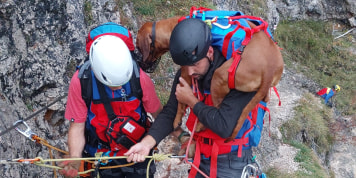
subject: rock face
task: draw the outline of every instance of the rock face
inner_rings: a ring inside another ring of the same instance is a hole
[[[25,118],[58,98],[66,94],[70,79],[75,70],[75,66],[81,63],[86,56],[85,47],[85,38],[88,32],[93,26],[109,21],[120,22],[122,16],[130,17],[130,29],[134,36],[140,26],[133,14],[133,8],[130,2],[118,4],[117,0],[46,0],[36,1],[2,0],[0,6],[0,132],[6,131],[16,120]],[[261,8],[261,14],[250,14],[261,16],[271,24],[277,24],[279,20],[296,20],[305,19],[326,20],[330,19],[344,21],[355,16],[356,12],[356,0],[315,0],[311,1],[293,0],[267,0],[260,4],[248,1],[224,0],[214,0],[217,9],[234,10],[240,10],[247,14],[251,13],[252,7],[257,5],[265,8]],[[273,161],[287,150],[292,153],[294,149],[282,144],[278,126],[293,115],[292,110],[297,100],[305,90],[299,90],[304,87],[297,85],[295,89],[289,87],[292,81],[294,86],[299,80],[286,80],[288,75],[295,75],[286,70],[280,85],[280,92],[284,105],[280,108],[272,108],[272,115],[274,119],[271,126],[271,132],[276,134],[279,138],[270,138],[265,128],[262,144],[255,150],[259,155],[260,160],[266,169],[279,161]],[[63,116],[66,99],[62,99],[27,122],[34,132],[54,146],[66,150],[66,138],[68,123],[64,121]],[[48,149],[27,139],[13,129],[0,137],[0,160],[5,160],[11,158],[33,158],[39,156],[45,158],[49,158]],[[53,171],[48,168],[43,168],[32,165],[9,165],[0,164],[0,177],[53,177]],[[187,166],[177,160],[166,163],[157,163],[158,167],[157,177],[186,177]],[[338,169],[344,165],[344,160],[329,164],[337,170],[341,170],[339,175],[345,177],[355,177],[355,168],[346,169]],[[335,150],[339,153],[348,149],[341,147]],[[295,171],[296,164],[291,163],[290,171]],[[91,3],[91,9],[89,12],[85,7]],[[161,151],[168,150],[164,146],[160,145]],[[172,150],[176,149],[177,145],[173,145]],[[56,152],[55,157],[60,157]],[[177,142],[171,140],[173,144]],[[351,160],[354,164],[356,160]],[[176,170],[181,170],[177,174]]]

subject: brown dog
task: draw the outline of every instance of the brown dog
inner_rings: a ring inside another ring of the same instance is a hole
[[[257,91],[256,95],[251,100],[243,110],[232,134],[226,141],[232,141],[235,137],[242,126],[250,111],[262,100],[267,101],[269,88],[277,85],[283,72],[284,62],[279,48],[262,30],[253,35],[253,37],[244,50],[242,54],[238,69],[235,74],[235,89],[244,92],[250,92]],[[213,76],[211,84],[211,93],[213,102],[215,107],[219,107],[220,103],[230,90],[228,86],[228,70],[232,63],[233,59],[228,60],[216,70]],[[160,30],[159,36],[160,40],[156,40],[156,50],[151,57],[147,55],[143,59],[144,63],[150,60],[154,60],[161,55],[168,51],[170,35],[174,27],[178,23],[177,18],[172,19],[166,19],[164,25],[163,21],[159,21],[162,25],[156,27],[156,31]],[[152,23],[149,22],[142,26],[137,35],[137,41],[141,41],[143,37],[148,38],[142,40],[151,41],[149,37],[151,30],[147,30],[151,27],[152,30]],[[180,103],[179,104],[177,114],[174,123],[174,128],[176,128],[181,122],[182,117],[184,114],[186,106]],[[191,85],[191,79],[185,71],[185,67],[182,67],[182,77]],[[140,50],[145,49],[149,49],[150,43],[141,43],[137,42],[137,46]],[[252,29],[256,27],[253,23],[248,22]],[[147,51],[141,51],[144,57],[145,56],[144,52],[150,53]],[[147,28],[145,31],[143,28]],[[160,49],[163,51],[158,51]]]
[[[279,47],[262,31],[258,32],[253,34],[252,38],[245,48],[242,54],[241,59],[235,74],[235,89],[244,92],[250,92],[257,91],[254,97],[249,102],[243,110],[240,116],[233,132],[229,138],[225,141],[232,141],[235,137],[242,126],[249,113],[261,100],[268,101],[268,92],[270,88],[276,86],[280,80],[283,72],[284,64],[282,56]],[[211,84],[211,93],[213,102],[215,107],[218,107],[219,105],[230,90],[228,86],[228,71],[233,61],[233,59],[228,60],[214,72]],[[248,22],[251,28],[255,28],[256,27],[252,22]]]

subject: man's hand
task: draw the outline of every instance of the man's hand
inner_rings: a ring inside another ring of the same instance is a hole
[[[180,83],[177,85],[175,94],[177,99],[180,103],[183,103],[188,105],[192,108],[193,108],[195,104],[199,102],[199,101],[194,95],[190,85],[181,77],[180,76],[179,81]]]
[[[81,164],[81,161],[79,160],[70,160],[66,161],[60,162],[58,166],[64,168],[58,171],[62,175],[66,177],[73,178],[78,176],[78,171]]]
[[[144,162],[146,158],[145,157],[149,155],[150,150],[155,146],[156,142],[152,136],[148,135],[147,136],[143,138],[141,142],[138,143],[133,146],[123,155],[128,156],[127,161],[128,162]]]

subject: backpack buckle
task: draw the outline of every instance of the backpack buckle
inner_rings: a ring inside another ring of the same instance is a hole
[[[213,143],[212,139],[208,138],[204,138],[203,136],[202,141],[204,144],[212,145]]]
[[[236,53],[240,55],[242,55],[243,52],[246,46],[247,45],[242,45],[237,49]]]

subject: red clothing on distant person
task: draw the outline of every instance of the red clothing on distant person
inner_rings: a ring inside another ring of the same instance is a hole
[[[325,104],[327,104],[329,100],[336,92],[335,93],[334,89],[328,88],[329,87],[325,88],[324,88],[318,91],[317,94],[323,98],[325,99]]]

